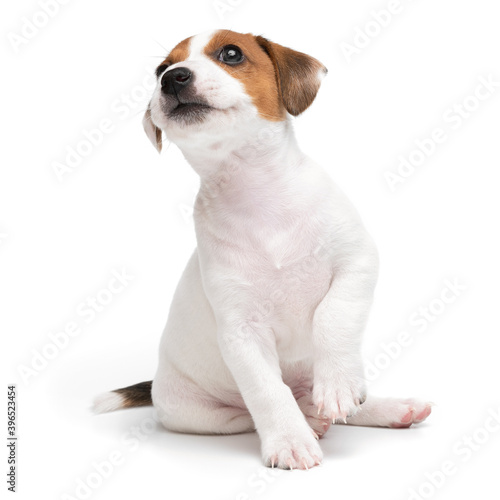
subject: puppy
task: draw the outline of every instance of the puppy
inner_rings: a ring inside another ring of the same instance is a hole
[[[430,405],[414,400],[366,398],[360,347],[376,281],[378,264],[376,250],[355,209],[321,167],[300,151],[293,133],[291,116],[298,116],[312,104],[327,70],[317,59],[259,37],[223,30],[187,38],[175,47],[157,69],[158,82],[144,119],[145,132],[160,152],[163,134],[178,147],[202,181],[193,212],[198,246],[191,257],[176,290],[161,343],[158,369],[154,380],[104,394],[95,401],[96,412],[153,404],[163,425],[169,430],[188,433],[226,434],[256,431],[260,435],[264,465],[289,469],[307,469],[319,464],[323,456],[318,441],[335,421],[355,425],[406,427],[422,421],[430,414]]]

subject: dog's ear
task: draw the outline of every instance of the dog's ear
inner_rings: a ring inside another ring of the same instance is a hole
[[[160,128],[159,128],[153,123],[151,115],[151,110],[149,106],[143,118],[143,126],[147,136],[158,151],[161,152],[162,146],[162,132]]]
[[[257,36],[256,41],[268,55],[273,63],[277,79],[278,87],[284,106],[291,115],[296,116],[300,114],[304,111],[311,105],[315,98],[320,86],[322,78],[326,75],[327,71],[326,67],[318,60],[306,54],[293,50],[270,41],[263,37]]]

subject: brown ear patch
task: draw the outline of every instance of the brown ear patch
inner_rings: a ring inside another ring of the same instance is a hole
[[[293,50],[270,41],[263,37],[257,36],[256,41],[265,51],[273,63],[278,79],[278,85],[284,105],[289,113],[296,116],[303,112],[311,105],[315,98],[319,89],[321,82],[321,74],[326,74],[327,70],[321,62],[314,58],[306,54]]]
[[[271,121],[281,121],[285,119],[286,115],[279,93],[274,66],[272,62],[256,41],[255,37],[250,34],[242,34],[227,30],[217,31],[204,49],[204,53],[218,63],[223,70],[236,79],[240,80],[246,92],[251,98],[261,117]],[[243,52],[245,58],[243,62],[234,66],[228,65],[218,60],[219,53],[224,45],[237,45]]]

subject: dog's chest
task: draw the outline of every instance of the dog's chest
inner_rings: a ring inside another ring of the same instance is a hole
[[[332,276],[331,265],[321,252],[321,247],[313,242],[302,240],[298,233],[291,238],[278,235],[274,238],[270,237],[261,247],[257,248],[246,257],[247,265],[243,270],[246,277],[252,283],[255,290],[262,299],[262,291],[268,302],[273,304],[275,312],[294,316],[309,315],[326,293]]]
[[[216,297],[225,296],[223,301],[216,301],[227,315],[236,313],[255,328],[273,329],[280,348],[286,351],[303,349],[302,340],[309,338],[314,311],[328,291],[332,278],[332,262],[322,246],[319,232],[309,224],[298,224],[288,229],[263,226],[243,226],[233,237],[210,234],[200,235],[201,252],[206,258],[202,271],[213,286],[206,291]]]

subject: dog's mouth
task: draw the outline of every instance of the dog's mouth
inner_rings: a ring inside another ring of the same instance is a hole
[[[176,106],[171,109],[168,113],[169,118],[173,119],[177,119],[189,122],[201,121],[207,113],[215,109],[204,102],[181,102],[179,101]]]

